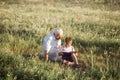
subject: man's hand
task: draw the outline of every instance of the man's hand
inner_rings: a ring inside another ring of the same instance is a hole
[[[59,56],[62,56],[63,54],[63,52],[58,53]]]
[[[45,51],[45,61],[48,61],[48,51]]]

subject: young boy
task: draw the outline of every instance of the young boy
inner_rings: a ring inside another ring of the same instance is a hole
[[[77,54],[77,53],[72,45],[72,38],[70,37],[66,37],[65,40],[65,45],[62,46],[59,53],[59,56],[62,56],[62,62],[69,65],[69,64],[73,64],[74,62],[75,67],[79,68],[80,67],[78,63]]]

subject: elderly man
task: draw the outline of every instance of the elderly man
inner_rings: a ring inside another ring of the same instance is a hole
[[[58,56],[58,52],[61,45],[61,38],[63,34],[63,33],[62,29],[58,28],[57,28],[53,31],[55,32],[50,33],[49,35],[45,36],[43,43],[43,56],[46,62],[47,60],[48,62],[48,59],[55,61],[58,61],[62,59],[60,58],[62,57]]]

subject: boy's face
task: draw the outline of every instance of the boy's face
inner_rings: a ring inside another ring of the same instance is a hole
[[[72,45],[72,41],[69,41],[68,44],[65,45],[71,46]]]

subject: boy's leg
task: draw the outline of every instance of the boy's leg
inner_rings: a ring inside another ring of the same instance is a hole
[[[75,66],[74,64],[75,69],[76,68],[80,68],[80,66],[78,62],[78,60],[76,56],[77,55],[73,53],[72,56]]]
[[[78,64],[78,60],[76,56],[76,54],[72,53],[72,55],[71,55],[75,64]]]

